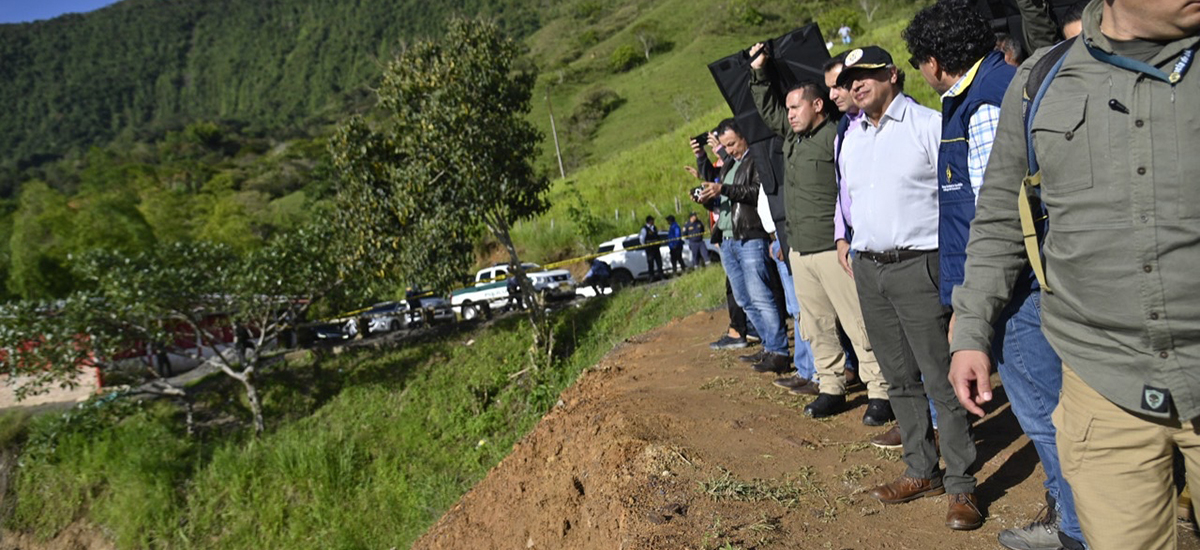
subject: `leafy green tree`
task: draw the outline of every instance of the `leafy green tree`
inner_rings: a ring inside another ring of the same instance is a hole
[[[9,245],[11,260],[9,276],[9,288],[16,294],[27,299],[42,299],[64,296],[73,288],[73,280],[66,263],[71,250],[72,221],[65,197],[42,182],[35,181],[24,184],[13,220],[12,231]]]
[[[445,289],[462,280],[474,261],[473,246],[486,229],[506,248],[525,296],[534,295],[509,232],[513,222],[546,211],[547,178],[535,174],[532,164],[541,135],[526,119],[535,75],[513,70],[520,48],[492,22],[454,18],[442,40],[417,42],[387,65],[378,91],[382,122],[373,125],[357,116],[341,127],[331,141],[331,151],[342,178],[335,205],[339,227],[350,241],[350,258],[372,265],[380,277],[412,276],[425,286]],[[545,326],[542,308],[532,306],[528,311],[537,341],[542,343]]]
[[[291,348],[287,333],[306,316],[312,305],[340,289],[343,279],[331,249],[333,241],[330,224],[322,223],[280,235],[262,247],[239,257],[229,245],[202,242],[166,244],[131,256],[101,249],[87,255],[76,265],[83,288],[66,303],[87,303],[91,307],[66,310],[52,317],[83,334],[89,354],[102,362],[119,351],[150,343],[175,341],[181,329],[198,344],[193,352],[199,360],[202,351],[211,354],[206,360],[243,386],[256,434],[265,430],[256,376],[268,361]],[[30,324],[30,316],[17,318],[16,329],[27,335],[46,328],[41,324]]]

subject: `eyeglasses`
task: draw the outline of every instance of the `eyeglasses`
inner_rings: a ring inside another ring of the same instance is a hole
[[[915,56],[909,58],[909,63],[913,69],[920,71],[920,65],[926,61],[921,59],[920,59]]]

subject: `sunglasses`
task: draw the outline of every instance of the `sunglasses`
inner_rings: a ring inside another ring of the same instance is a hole
[[[925,60],[919,59],[915,56],[909,58],[909,63],[913,69],[920,71],[920,65],[925,62]]]

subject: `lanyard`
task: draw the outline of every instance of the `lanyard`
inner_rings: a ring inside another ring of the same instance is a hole
[[[1161,81],[1168,83],[1173,86],[1180,81],[1191,65],[1197,48],[1195,45],[1183,51],[1170,74],[1166,73],[1160,69],[1149,64],[1141,61],[1105,52],[1093,47],[1090,40],[1084,40],[1085,47],[1092,56],[1099,61],[1129,70],[1142,73]]]

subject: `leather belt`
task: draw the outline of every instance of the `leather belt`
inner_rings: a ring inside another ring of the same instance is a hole
[[[936,251],[920,250],[894,250],[878,252],[874,251],[856,251],[856,254],[864,259],[872,261],[878,264],[889,264],[896,263],[910,259],[916,258]]]

